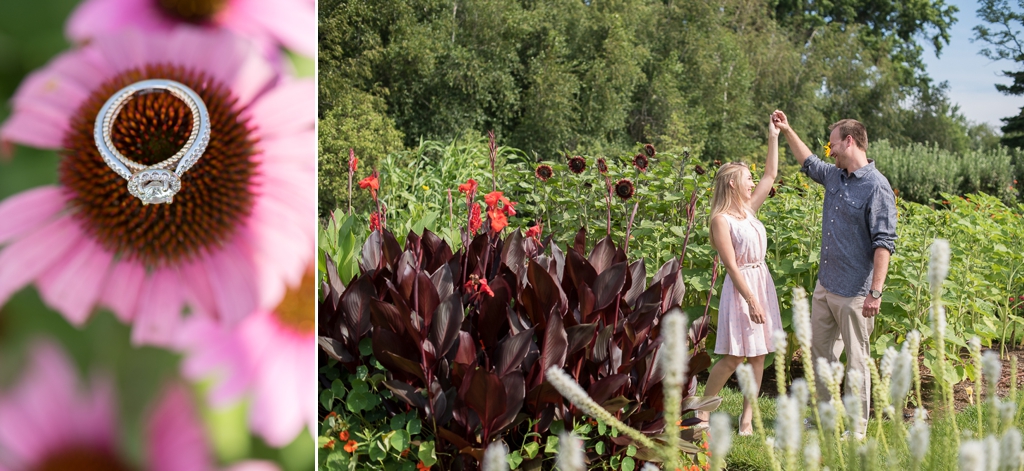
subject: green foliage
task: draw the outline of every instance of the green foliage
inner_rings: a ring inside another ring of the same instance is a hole
[[[879,170],[888,178],[891,185],[901,198],[926,205],[933,199],[939,199],[941,193],[964,195],[972,193],[982,192],[995,196],[1007,204],[1013,204],[1019,195],[1014,183],[1016,169],[1012,162],[1019,152],[1000,147],[993,150],[969,150],[959,154],[947,151],[935,144],[927,145],[913,143],[905,146],[894,146],[885,140],[872,143],[869,152],[870,157],[874,159]]]

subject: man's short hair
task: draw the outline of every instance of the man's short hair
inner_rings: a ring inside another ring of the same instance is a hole
[[[848,136],[852,136],[856,144],[861,150],[866,151],[868,146],[868,139],[865,126],[860,122],[854,119],[843,119],[829,126],[830,133],[835,129],[839,129],[840,139],[844,139]]]

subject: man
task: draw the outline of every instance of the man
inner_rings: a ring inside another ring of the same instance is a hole
[[[825,188],[822,223],[822,242],[817,283],[812,297],[811,316],[813,358],[823,357],[830,362],[837,361],[845,346],[847,357],[846,371],[859,370],[863,381],[859,388],[864,420],[853,433],[860,438],[865,433],[870,402],[871,378],[867,364],[870,360],[869,339],[874,327],[874,317],[879,311],[884,283],[891,254],[895,251],[896,228],[895,197],[888,181],[866,156],[868,143],[866,130],[862,123],[852,119],[844,119],[830,126],[829,142],[835,165],[824,162],[811,152],[792,129],[785,114],[777,109],[772,117],[784,135],[803,172]],[[817,384],[818,397],[826,401],[830,396],[820,380]]]

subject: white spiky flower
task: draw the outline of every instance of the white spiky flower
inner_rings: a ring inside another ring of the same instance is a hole
[[[981,349],[981,341],[979,337],[974,336],[969,339],[968,344],[969,349],[972,354],[980,355]]]
[[[818,471],[821,460],[821,452],[818,441],[817,435],[810,435],[807,445],[804,448],[805,471]]]
[[[915,462],[920,463],[924,458],[928,451],[930,438],[930,428],[925,419],[927,414],[926,410],[922,408],[918,408],[915,413],[915,419],[913,424],[908,431],[908,443],[910,452]]]
[[[902,408],[905,399],[910,390],[913,374],[913,359],[911,356],[910,350],[905,343],[904,347],[895,360],[890,379],[889,389],[890,397],[890,403],[894,406],[898,406]]]
[[[931,246],[931,252],[930,261],[928,269],[928,280],[933,293],[937,292],[940,287],[942,282],[948,276],[950,257],[950,247],[948,241],[941,239],[936,239]]]
[[[772,332],[772,344],[776,351],[777,352],[784,353],[787,351],[788,343],[788,336],[785,331],[779,329]]]
[[[509,467],[506,459],[507,451],[506,445],[503,442],[497,441],[490,444],[486,449],[484,455],[482,469],[484,471],[508,471]]]
[[[1016,414],[1016,403],[1012,401],[1000,402],[998,408],[1001,424],[1003,429],[1006,429],[1012,426],[1014,422]]]
[[[600,413],[592,404],[596,405],[592,398],[582,388],[574,379],[560,368],[551,365],[546,372],[546,377],[549,383],[564,397],[571,403],[582,409],[584,413],[592,417],[597,417]]]
[[[801,287],[795,287],[793,290],[793,323],[797,341],[806,354],[810,354],[812,339],[812,333],[810,317],[810,311],[806,295],[806,291]]]
[[[906,334],[906,341],[904,345],[909,347],[911,354],[915,353],[919,350],[921,339],[921,333],[916,330],[912,330]]]
[[[882,378],[885,378],[892,375],[896,358],[897,360],[898,352],[892,346],[888,346],[884,352],[879,364],[879,373]]]
[[[788,454],[795,454],[802,444],[802,432],[803,428],[801,419],[802,417],[801,411],[802,407],[798,404],[796,398],[788,396],[781,396],[777,398],[777,413],[775,425],[776,439],[776,443],[778,447]]]
[[[751,365],[744,363],[737,367],[736,374],[743,396],[749,401],[756,401],[757,397],[757,385]]]
[[[796,378],[791,385],[791,393],[793,397],[797,399],[801,410],[807,405],[809,398],[809,388],[805,379],[801,378]]]
[[[666,387],[681,387],[685,377],[688,364],[688,350],[686,338],[687,319],[680,309],[675,308],[663,317],[662,332],[664,356],[661,357],[662,365],[666,374],[663,381]]]
[[[818,357],[815,364],[817,376],[828,388],[837,383],[835,382],[832,368],[827,360],[823,357]]]
[[[985,454],[985,448],[983,442],[976,440],[970,440],[962,443],[959,452],[959,467],[961,471],[982,471],[986,469]]]
[[[938,305],[932,311],[931,315],[936,338],[943,339],[945,338],[946,321],[945,310],[942,305]]]
[[[1020,431],[1016,427],[1011,427],[1004,434],[1000,441],[999,460],[999,468],[1003,470],[1018,470],[1021,464],[1022,438]]]
[[[855,369],[851,369],[846,373],[847,377],[847,391],[851,394],[856,395],[859,397],[864,390],[865,383],[863,373],[862,371]]]
[[[833,379],[837,385],[842,383],[844,376],[845,366],[840,362],[836,361],[831,363],[831,366]]]
[[[1000,440],[994,435],[988,435],[982,442],[985,449],[986,463],[985,471],[999,471],[1000,453]]]
[[[818,414],[823,431],[828,431],[836,429],[837,425],[837,413],[835,408],[830,402],[826,401],[818,403]]]
[[[641,471],[660,471],[658,467],[652,463],[651,462],[647,462],[640,470]]]
[[[986,351],[982,356],[982,369],[984,378],[987,380],[989,394],[995,396],[997,385],[1001,377],[1001,361],[998,354],[993,351]]]
[[[856,394],[848,394],[843,397],[843,403],[846,410],[847,417],[850,423],[850,427],[853,431],[858,432],[862,431],[862,421],[864,420],[862,408],[862,402],[860,396]],[[853,370],[853,372],[858,370]]]
[[[586,469],[583,451],[582,442],[579,438],[572,434],[567,434],[563,431],[559,436],[559,449],[557,457],[557,466],[560,471],[583,471]]]
[[[716,412],[711,415],[709,423],[709,430],[711,438],[708,445],[714,459],[718,457],[724,460],[731,448],[732,440],[731,416],[726,413],[720,412]]]

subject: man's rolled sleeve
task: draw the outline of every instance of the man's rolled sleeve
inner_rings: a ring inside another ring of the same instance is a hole
[[[812,154],[806,158],[800,170],[800,171],[819,184],[824,184],[825,178],[830,168],[837,168],[823,161],[815,155]]]
[[[892,255],[895,251],[896,229],[897,222],[895,198],[891,189],[887,187],[875,190],[871,200],[871,206],[868,215],[868,227],[872,241],[872,248],[885,247]]]

